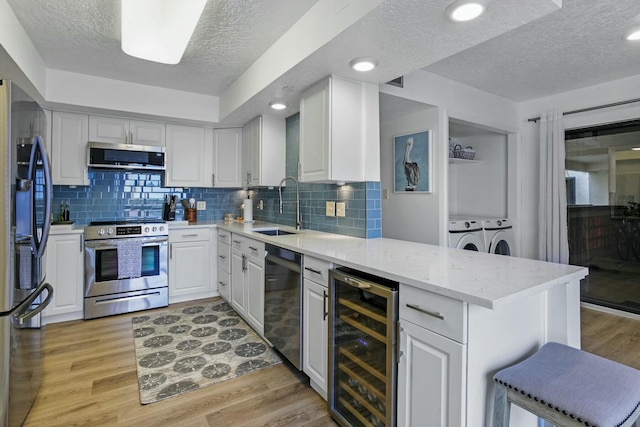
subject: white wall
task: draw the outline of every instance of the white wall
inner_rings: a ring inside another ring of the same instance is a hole
[[[528,118],[539,117],[541,113],[555,109],[562,111],[569,111],[633,99],[640,98],[640,74],[634,76],[534,100],[521,104],[522,120],[522,134],[521,173],[523,178],[522,187],[522,213],[521,220],[523,227],[521,257],[537,258],[538,244],[539,141],[539,124],[527,122]],[[640,118],[640,102],[626,105],[564,116],[564,124],[566,129],[573,129]]]
[[[439,163],[437,159],[442,155],[441,144],[437,143],[442,132],[439,122],[439,109],[433,107],[427,110],[398,118],[387,119],[381,117],[380,143],[381,173],[381,186],[383,190],[382,209],[382,231],[383,237],[440,245],[440,212],[442,200],[442,182]],[[418,132],[429,128],[432,132],[432,165],[433,169],[431,187],[433,193],[394,193],[394,154],[393,137],[399,135]],[[388,198],[383,198],[386,191]]]
[[[455,140],[463,147],[471,146],[476,151],[475,158],[479,163],[449,163],[449,215],[453,217],[483,217],[506,218],[508,214],[508,177],[507,136],[498,134],[480,134],[482,135],[459,137]]]

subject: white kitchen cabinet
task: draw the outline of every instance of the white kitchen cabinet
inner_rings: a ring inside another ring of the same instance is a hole
[[[242,128],[227,128],[223,129],[213,129],[213,168],[210,186],[218,188],[237,188],[242,187],[242,144],[243,132]]]
[[[52,172],[52,184],[57,185],[88,185],[87,153],[88,139],[88,127],[89,119],[88,115],[74,113],[53,111],[52,116],[51,168]]]
[[[97,116],[89,116],[89,140],[92,142],[97,142],[119,144],[133,144],[138,145],[165,146],[165,123],[134,120],[119,117]]]
[[[231,305],[261,336],[264,332],[264,243],[232,233],[231,238]]]
[[[166,127],[166,162],[165,185],[171,187],[204,187],[211,186],[211,176],[205,167],[207,162],[205,155],[207,148],[205,142],[205,129],[201,127],[167,124]]]
[[[326,182],[379,180],[379,158],[371,154],[380,150],[376,145],[379,141],[378,96],[378,85],[348,80],[333,75],[314,85],[303,93],[300,103],[300,128],[299,179],[305,182]]]
[[[82,319],[83,315],[84,250],[83,245],[83,234],[76,231],[63,234],[51,234],[48,239],[46,254],[46,279],[54,288],[53,298],[49,305],[43,310],[42,317],[43,324]]]
[[[242,132],[242,148],[243,186],[249,187],[266,186],[277,186],[286,173],[286,128],[285,119],[268,116],[258,116],[244,126]]]
[[[404,426],[440,427],[465,425],[464,407],[466,399],[465,381],[466,377],[466,346],[406,321],[400,321],[400,348],[402,353],[398,367],[398,395],[397,424]]]
[[[169,231],[169,261],[168,266],[169,272],[169,302],[173,303],[203,298],[211,297],[214,293],[211,282],[210,259],[210,233],[208,228],[182,228]]]
[[[212,231],[215,232],[218,245],[217,248],[217,258],[216,262],[217,266],[217,271],[218,291],[224,300],[230,303],[231,280],[231,248],[230,243],[231,233],[225,230],[216,229]]]
[[[311,387],[327,401],[328,361],[328,290],[329,270],[334,266],[330,263],[306,255],[304,259],[303,302],[303,371],[309,376]]]

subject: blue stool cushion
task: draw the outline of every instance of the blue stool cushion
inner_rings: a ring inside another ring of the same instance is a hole
[[[529,358],[517,364],[499,371],[494,377],[497,382],[583,423],[588,426],[611,427],[622,425],[640,405],[640,371],[635,369],[583,351],[557,343],[550,342],[546,344],[536,353]]]

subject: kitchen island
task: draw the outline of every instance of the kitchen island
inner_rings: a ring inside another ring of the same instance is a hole
[[[232,233],[275,245],[338,265],[352,268],[400,282],[399,299],[400,358],[398,368],[398,425],[455,426],[490,426],[493,388],[492,377],[496,371],[526,358],[548,341],[556,341],[576,347],[580,347],[579,282],[589,273],[586,268],[462,250],[390,239],[362,239],[307,230],[298,231],[274,224],[256,222],[251,224],[217,222],[209,224]],[[512,411],[512,425],[535,426],[538,419],[515,407]],[[269,228],[277,228],[294,232],[288,235],[268,236],[257,231]]]

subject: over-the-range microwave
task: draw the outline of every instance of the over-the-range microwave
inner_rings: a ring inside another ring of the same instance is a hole
[[[148,170],[165,171],[165,147],[124,144],[116,144],[89,142],[88,149],[88,167],[101,168],[139,170]]]

